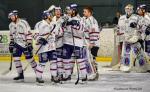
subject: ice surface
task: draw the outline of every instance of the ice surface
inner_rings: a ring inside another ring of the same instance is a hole
[[[100,78],[98,81],[88,82],[87,84],[81,85],[83,84],[74,85],[74,83],[76,80],[75,76],[73,76],[73,79],[69,83],[54,85],[50,82],[50,77],[49,68],[48,70],[49,65],[48,64],[45,70],[44,77],[45,82],[44,86],[37,86],[35,80],[35,75],[33,71],[32,71],[30,67],[25,72],[25,82],[23,83],[18,83],[12,80],[12,78],[16,76],[16,71],[13,64],[13,69],[11,72],[4,76],[5,75],[0,75],[0,92],[28,92],[26,91],[33,92],[150,92],[150,73],[122,73],[118,71],[111,71],[111,68],[107,67],[99,67]],[[6,70],[9,66],[9,63],[6,63],[0,62],[0,73],[1,73]],[[27,63],[24,64],[24,65],[25,66]]]

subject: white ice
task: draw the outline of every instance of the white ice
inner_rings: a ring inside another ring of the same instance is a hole
[[[122,73],[119,71],[111,71],[111,68],[107,67],[100,67],[99,65],[99,69],[100,77],[98,81],[88,82],[88,83],[83,85],[81,84],[76,85],[73,83],[77,80],[76,79],[74,75],[73,78],[70,83],[60,84],[56,85],[52,85],[50,82],[50,77],[49,68],[48,70],[49,65],[48,64],[45,70],[44,77],[45,82],[44,86],[37,86],[35,80],[35,75],[33,71],[32,71],[30,67],[29,66],[26,72],[25,70],[25,82],[23,83],[18,83],[12,80],[17,74],[13,64],[13,68],[11,72],[10,72],[6,75],[0,75],[0,92],[40,92],[150,92],[150,73]],[[1,73],[8,69],[9,65],[9,63],[0,62],[0,73]],[[26,64],[28,63],[24,63],[24,67]]]

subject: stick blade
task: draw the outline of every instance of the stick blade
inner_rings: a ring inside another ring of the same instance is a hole
[[[75,83],[76,86],[79,82],[79,77]]]

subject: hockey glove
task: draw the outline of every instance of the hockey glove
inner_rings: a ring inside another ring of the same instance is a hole
[[[46,39],[42,38],[41,37],[38,41],[40,44],[45,45],[48,43]]]
[[[136,28],[137,27],[137,23],[133,22],[131,23],[130,24],[131,29],[132,28]]]
[[[73,20],[68,23],[73,26],[75,26],[73,25],[79,26],[79,21],[75,20]]]
[[[146,28],[145,33],[146,35],[150,35],[150,25]]]
[[[33,47],[31,43],[28,43],[26,46],[25,50],[28,51],[32,51],[33,49]]]
[[[67,26],[67,22],[66,21],[62,23],[62,27],[66,27]]]
[[[13,51],[15,43],[12,41],[9,43],[9,49],[10,53],[13,53]]]

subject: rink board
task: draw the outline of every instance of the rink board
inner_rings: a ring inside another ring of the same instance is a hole
[[[110,57],[97,57],[96,60],[98,62],[111,62],[112,60],[112,58]],[[8,62],[12,59],[11,58],[10,56],[0,56],[0,62]],[[26,61],[25,60],[24,54],[21,58],[22,61]],[[38,56],[34,56],[35,60],[38,61],[38,59],[39,61]]]
[[[100,34],[100,48],[98,52],[98,57],[95,59],[98,61],[104,62],[108,62],[112,61],[112,57],[114,42],[114,29],[112,28],[103,28]],[[7,30],[2,30],[4,31],[0,31],[0,61],[10,61],[10,54],[8,48],[8,47],[10,40],[9,35],[9,31]],[[37,60],[35,61],[38,61],[38,57],[37,56],[33,57]],[[35,44],[35,40],[33,45],[34,47],[35,48],[36,48]],[[24,60],[24,56],[23,57],[22,55],[21,60]],[[34,35],[34,30],[32,30],[32,31]],[[34,52],[36,52],[36,49],[34,49]]]

